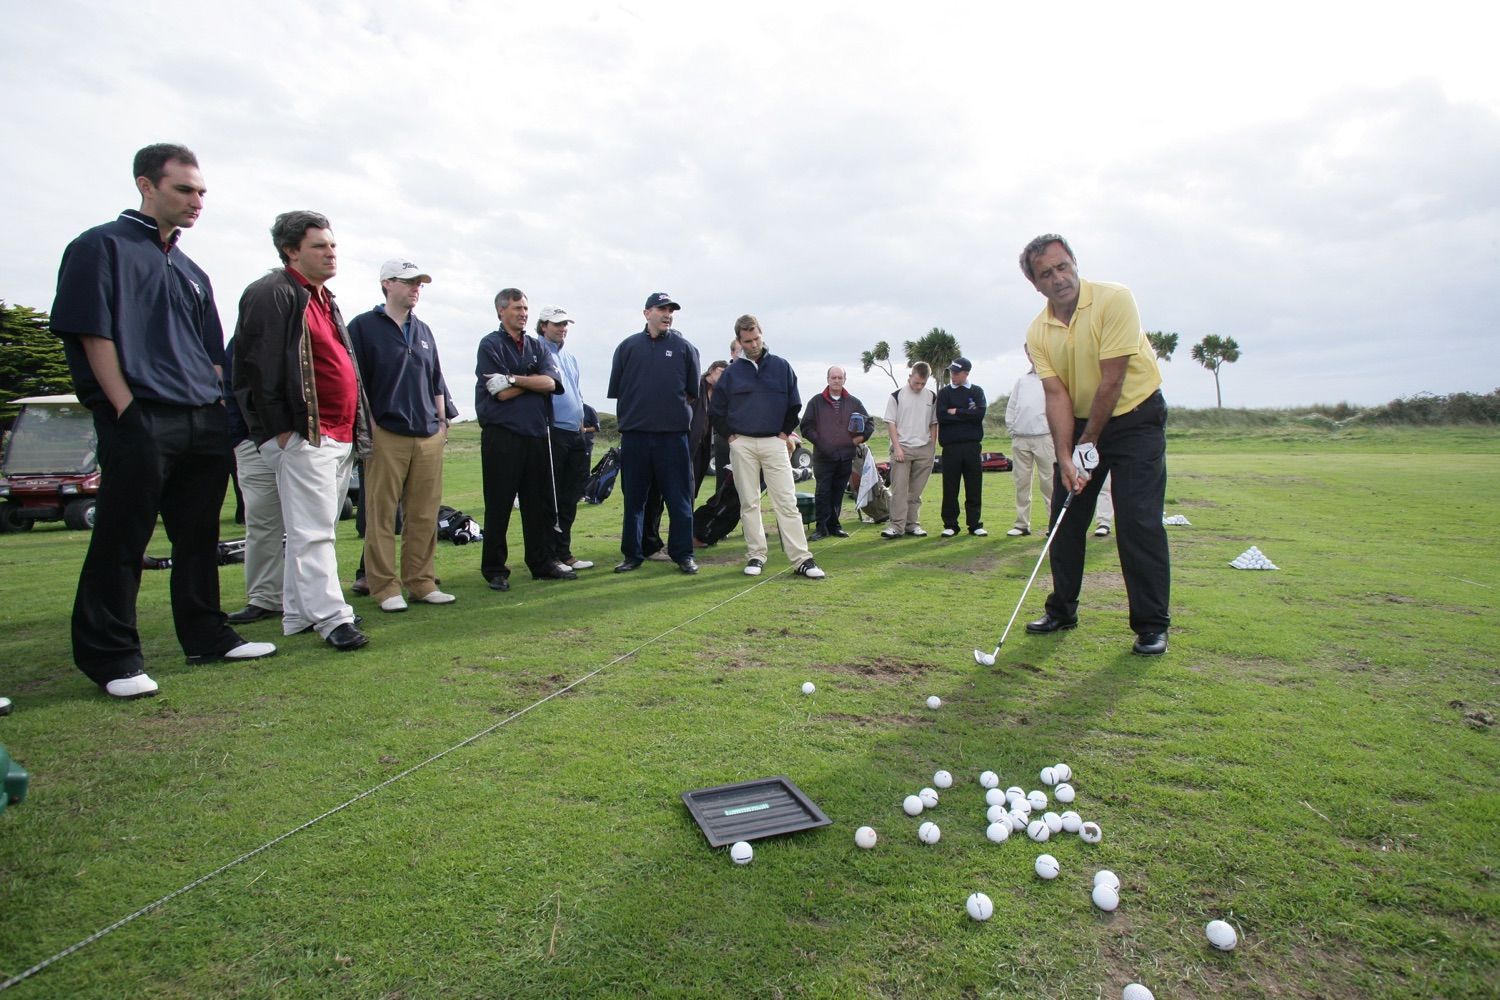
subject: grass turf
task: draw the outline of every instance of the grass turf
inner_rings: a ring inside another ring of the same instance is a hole
[[[626,578],[612,575],[621,499],[581,511],[576,552],[600,564],[575,583],[533,583],[522,571],[504,596],[484,588],[475,547],[440,547],[439,573],[460,603],[387,617],[361,598],[372,645],[345,655],[262,622],[241,631],[282,644],[280,656],[255,664],[187,667],[171,635],[164,573],[146,573],[140,603],[143,641],[162,696],[123,705],[103,699],[69,663],[66,620],[86,536],[48,527],[2,538],[0,687],[18,706],[0,725],[0,742],[33,773],[29,799],[0,815],[0,975],[12,974],[603,666],[594,677],[81,950],[15,989],[14,996],[1113,996],[1130,980],[1170,997],[1488,996],[1500,963],[1496,623],[1500,592],[1492,486],[1500,477],[1500,436],[1482,430],[1367,429],[1295,441],[1252,432],[1174,435],[1167,509],[1194,522],[1175,529],[1172,651],[1157,661],[1131,657],[1113,540],[1093,540],[1079,630],[1043,639],[1013,631],[994,669],[976,668],[969,650],[992,645],[1034,564],[1041,538],[936,538],[937,480],[924,508],[930,539],[882,542],[871,528],[814,548],[830,579],[743,578],[739,535],[703,553],[696,579],[654,562]],[[747,868],[706,847],[678,797],[683,790],[775,774],[787,774],[836,821],[824,830],[759,842]],[[1071,763],[1082,814],[1103,824],[1104,842],[987,843],[979,770],[1032,789],[1044,764]],[[477,437],[470,425],[449,444],[447,502],[480,514]],[[899,804],[942,766],[957,777],[934,814],[944,839],[925,848]],[[1088,902],[1093,872],[1106,866],[1123,879],[1121,908],[1104,916]],[[985,477],[990,529],[1009,526],[1012,479]],[[1244,935],[1231,955],[1207,947],[1201,926],[1222,915]],[[1254,543],[1283,569],[1238,573],[1225,564]],[[995,919],[975,925],[962,906],[976,888],[995,900]],[[1031,871],[1043,849],[1059,857],[1062,877],[1044,884]],[[882,835],[875,851],[856,850],[852,830],[868,822]],[[359,551],[348,521],[339,547],[346,580]],[[222,573],[226,608],[243,593],[238,566]],[[1022,614],[1040,609],[1044,572]]]

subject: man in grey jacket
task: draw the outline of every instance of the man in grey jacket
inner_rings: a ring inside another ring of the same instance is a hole
[[[1033,476],[1039,479],[1047,511],[1052,507],[1054,448],[1046,416],[1044,389],[1032,364],[1027,372],[1018,379],[1010,395],[1006,411],[1007,430],[1012,439],[1012,454],[1017,510],[1015,525],[1006,534],[1011,537],[1030,535],[1030,514],[1033,492]]]

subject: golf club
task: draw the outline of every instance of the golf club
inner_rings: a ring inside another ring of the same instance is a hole
[[[549,419],[546,430],[548,460],[549,464],[549,479],[551,483],[554,513],[554,531],[561,535],[560,514],[552,446],[550,430],[551,425],[550,418],[551,405],[549,399]]]
[[[1023,604],[1043,561],[1046,557],[1052,543],[1075,496],[1073,492],[1069,491],[1059,512],[1058,517],[1047,537],[1034,569],[1024,588],[1020,599],[993,652],[988,654],[978,648],[973,651],[975,662],[981,665],[990,666],[994,665],[999,652]]]

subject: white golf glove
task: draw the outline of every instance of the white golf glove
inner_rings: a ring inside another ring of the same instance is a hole
[[[486,389],[489,394],[495,396],[511,386],[511,382],[509,382],[506,375],[502,374],[491,374],[487,376]]]
[[[1078,473],[1089,474],[1099,465],[1099,453],[1094,443],[1080,443],[1073,449],[1072,462]]]

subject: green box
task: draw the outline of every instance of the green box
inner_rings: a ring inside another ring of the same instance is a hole
[[[3,794],[0,794],[0,813],[2,813],[8,804],[22,802],[25,798],[29,783],[29,774],[11,759],[5,747],[0,744],[0,777],[3,777],[4,785]]]

